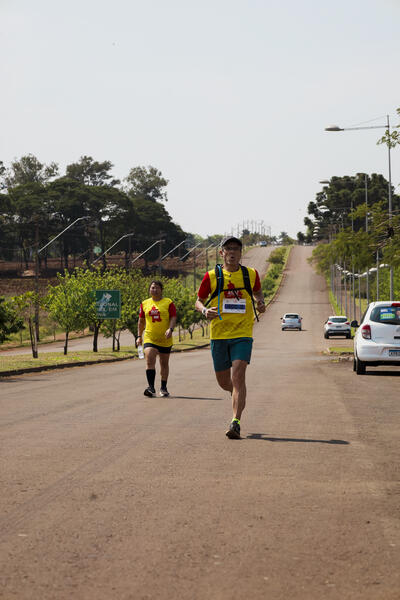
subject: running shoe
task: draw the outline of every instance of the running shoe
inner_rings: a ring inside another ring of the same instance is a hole
[[[160,391],[160,397],[168,397],[170,395],[167,389],[168,388],[161,388]]]
[[[148,397],[153,397],[155,394],[156,393],[155,388],[154,388],[150,386],[144,390],[144,395]]]
[[[236,421],[232,421],[230,424],[229,428],[226,432],[226,436],[231,439],[241,439],[240,432],[240,424]]]

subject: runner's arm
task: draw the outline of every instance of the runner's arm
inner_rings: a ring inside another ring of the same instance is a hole
[[[203,314],[206,318],[211,320],[218,317],[218,312],[217,307],[207,308],[205,307],[205,303],[207,299],[211,292],[211,287],[209,273],[207,272],[204,276],[199,289],[197,299],[195,303],[195,309]]]
[[[261,284],[258,272],[256,270],[256,280],[253,289],[253,295],[257,303],[257,308],[258,312],[262,313],[265,312],[266,306],[265,308],[265,304],[264,295],[261,286]]]
[[[139,312],[138,325],[138,335],[136,339],[136,344],[141,344],[142,340],[143,330],[144,332],[146,322],[142,304],[141,304]],[[140,342],[137,341],[140,339]]]
[[[205,307],[204,303],[206,302],[206,298],[202,298],[198,297],[195,304],[195,308],[197,311],[202,313],[207,319],[211,320],[217,317],[218,317],[218,311],[217,307],[211,307],[209,308]]]
[[[166,331],[165,336],[168,340],[171,337],[177,321],[176,308],[173,302],[169,305],[169,316],[170,318],[169,323],[169,327]]]

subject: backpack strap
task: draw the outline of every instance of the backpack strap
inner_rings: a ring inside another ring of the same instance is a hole
[[[246,266],[240,265],[242,272],[243,279],[246,292],[248,293],[251,299],[254,313],[257,321],[259,321],[258,315],[256,309],[253,294],[253,289],[252,291],[250,280],[248,268]]]
[[[224,285],[224,277],[223,273],[222,266],[221,264],[217,264],[215,267],[215,275],[217,283],[215,290],[212,293],[210,297],[205,304],[205,306],[208,306],[211,301],[219,294],[220,294],[223,289]]]
[[[205,304],[207,307],[211,301],[218,295],[218,301],[217,306],[219,319],[222,320],[220,309],[220,295],[223,290],[224,286],[224,278],[222,266],[220,263],[215,266],[215,275],[217,283],[215,290],[212,293],[210,297]]]

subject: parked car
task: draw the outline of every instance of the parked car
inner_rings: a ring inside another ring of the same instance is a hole
[[[359,375],[365,374],[367,366],[392,365],[400,366],[400,302],[380,301],[369,304],[366,311],[361,320],[360,324],[356,321],[352,321],[351,326],[357,328],[354,338],[354,352],[353,369]]]
[[[349,339],[351,338],[351,327],[350,322],[346,316],[342,316],[332,315],[334,316],[329,316],[327,320],[324,325],[324,336],[327,340],[331,336],[339,335],[344,336]]]
[[[261,247],[265,247],[267,246],[267,242],[264,240],[263,240],[259,242],[259,246]]]
[[[285,313],[281,319],[281,330],[283,331],[287,329],[297,329],[301,331],[302,327],[302,319],[298,313]]]

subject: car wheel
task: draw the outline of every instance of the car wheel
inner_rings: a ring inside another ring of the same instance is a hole
[[[302,331],[302,329],[303,328],[299,327],[299,331]]]
[[[356,372],[356,360],[353,356],[353,371]]]
[[[346,333],[346,337],[347,339],[351,339],[351,333],[347,334]]]
[[[326,333],[325,332],[324,337],[325,339],[329,339],[329,335]]]
[[[365,362],[361,361],[356,355],[355,362],[356,360],[356,371],[357,375],[364,375],[366,372],[366,366]]]

